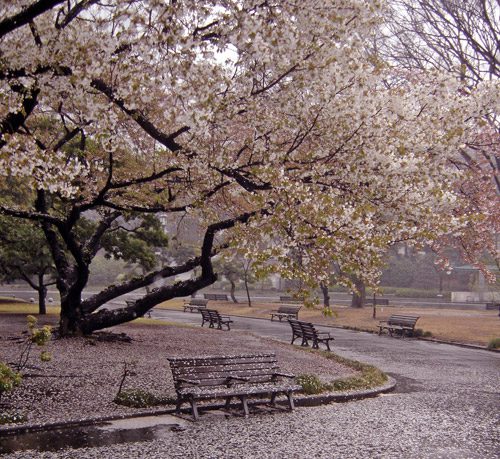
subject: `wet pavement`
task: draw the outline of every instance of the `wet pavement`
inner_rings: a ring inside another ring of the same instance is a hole
[[[500,393],[498,384],[500,373],[500,354],[486,351],[411,339],[402,339],[338,329],[329,329],[334,335],[333,349],[338,355],[375,365],[395,378],[398,384],[394,393],[360,401],[297,409],[293,412],[254,413],[248,418],[216,412],[204,414],[199,422],[193,424],[188,417],[170,417],[166,423],[135,420],[120,421],[113,426],[93,427],[79,435],[86,443],[69,442],[53,448],[49,446],[35,451],[19,451],[6,455],[12,458],[118,458],[306,458],[391,458],[498,459],[500,455]],[[291,335],[288,324],[265,320],[234,317],[234,325],[229,333],[247,331],[288,341]],[[159,318],[197,325],[201,322],[197,314],[162,310],[153,312]],[[56,440],[48,438],[47,443],[57,445]]]
[[[45,452],[63,450],[67,448],[76,448],[97,447],[125,443],[154,440],[164,438],[173,432],[185,429],[186,421],[172,415],[159,415],[117,420],[88,426],[62,428],[36,432],[29,432],[16,435],[10,435],[0,438],[0,454],[10,453],[20,450],[36,450],[40,453]]]

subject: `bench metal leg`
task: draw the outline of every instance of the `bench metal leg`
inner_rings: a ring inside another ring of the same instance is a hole
[[[195,421],[199,420],[199,415],[196,403],[197,402],[193,399],[190,400],[190,401],[193,417]]]
[[[240,396],[241,401],[243,406],[244,414],[245,417],[248,417],[249,415],[249,411],[247,401],[247,397],[245,396]]]
[[[229,409],[230,403],[230,402],[232,398],[231,396],[230,396],[226,398],[225,407],[225,409]]]
[[[183,402],[180,397],[177,398],[176,407],[176,413],[180,413],[181,406]]]
[[[287,392],[286,395],[288,399],[289,405],[289,407],[291,411],[295,408],[294,404],[293,395],[291,392]]]
[[[271,406],[275,406],[276,402],[276,395],[277,395],[276,393],[272,393],[270,403]]]

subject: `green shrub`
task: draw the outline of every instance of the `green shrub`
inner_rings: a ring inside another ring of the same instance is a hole
[[[378,386],[387,381],[386,375],[376,368],[368,365],[365,365],[361,375],[336,380],[331,383],[331,387],[333,391],[344,391],[365,389],[369,389]]]
[[[7,364],[0,362],[0,399],[2,394],[6,392],[10,391],[15,387],[19,385],[21,381],[21,377],[20,373],[16,372],[10,368]]]
[[[175,401],[173,399],[166,397],[160,397],[143,390],[139,389],[128,389],[122,391],[118,393],[114,400],[115,403],[121,405],[134,408],[144,408],[161,405],[165,405],[173,403]]]
[[[500,347],[500,338],[495,338],[491,340],[490,341],[487,347],[489,348],[487,349],[499,349]]]
[[[297,383],[301,385],[304,393],[310,395],[314,394],[318,394],[325,391],[329,389],[329,387],[320,381],[320,380],[317,376],[310,374],[301,374],[296,379]]]
[[[361,389],[370,389],[384,384],[388,379],[387,375],[376,367],[353,360],[341,357],[331,352],[321,351],[322,355],[329,359],[335,360],[335,361],[360,372],[360,374],[352,377],[344,378],[333,381],[329,386],[329,390],[338,391],[343,391]]]
[[[17,412],[3,412],[1,413],[0,414],[0,425],[15,423],[19,423],[23,422],[27,419],[25,415]]]

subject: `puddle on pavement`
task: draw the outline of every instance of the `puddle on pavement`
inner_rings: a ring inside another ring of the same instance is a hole
[[[185,429],[186,421],[173,416],[152,416],[114,421],[91,426],[85,426],[74,428],[66,428],[35,432],[30,432],[17,435],[8,435],[0,437],[0,454],[10,453],[16,451],[32,449],[39,451],[55,451],[68,448],[75,448],[94,447],[131,442],[156,440],[171,435],[173,431]]]
[[[422,388],[422,383],[415,379],[392,373],[386,373],[392,377],[396,380],[396,385],[395,389],[390,393],[394,395],[406,393],[419,392]]]

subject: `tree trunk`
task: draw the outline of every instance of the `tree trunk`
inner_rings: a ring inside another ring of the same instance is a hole
[[[41,315],[45,315],[47,311],[46,310],[46,304],[47,288],[44,284],[43,280],[44,276],[43,273],[39,273],[38,278],[38,290],[37,288],[38,293],[39,313]]]
[[[248,306],[251,307],[252,307],[251,299],[249,291],[248,281],[246,273],[245,274],[244,279],[244,283],[247,296],[248,302]]]
[[[61,307],[59,327],[59,335],[63,337],[66,336],[80,336],[86,334],[83,328],[83,314],[81,302],[81,294],[71,293],[71,291],[66,294],[61,296]]]
[[[321,282],[320,284],[320,288],[322,292],[323,296],[323,304],[324,308],[329,308],[330,306],[330,298],[328,289],[328,285],[324,284],[326,283]]]
[[[235,292],[236,286],[234,280],[233,281],[230,277],[229,280],[229,281],[231,285],[230,294],[231,298],[234,303],[238,303],[238,302],[235,296]]]
[[[362,279],[359,278],[352,275],[352,279],[356,288],[353,292],[353,295],[351,303],[351,307],[356,308],[360,308],[364,307],[366,298],[366,288],[364,283]]]

